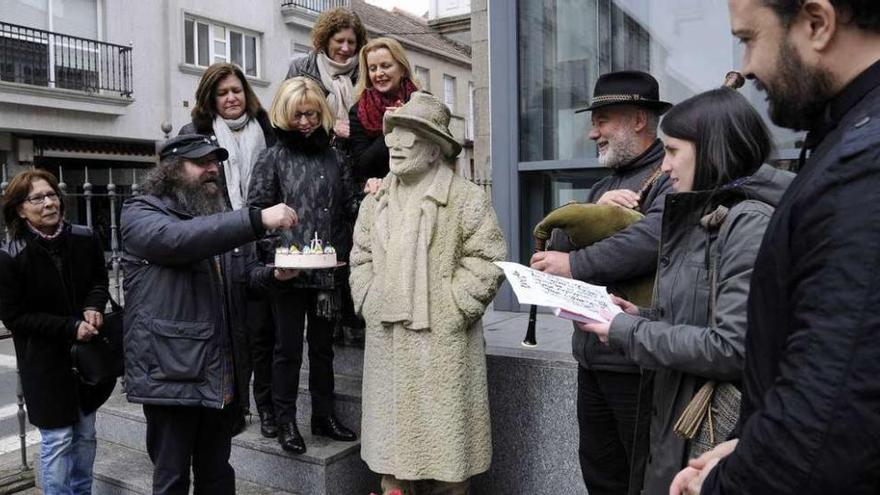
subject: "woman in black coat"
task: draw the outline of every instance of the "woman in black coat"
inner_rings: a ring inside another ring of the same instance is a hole
[[[283,82],[274,99],[270,114],[279,142],[265,152],[255,166],[247,204],[259,207],[283,202],[298,211],[300,223],[281,237],[282,245],[304,247],[316,234],[326,245],[331,244],[344,260],[351,242],[346,225],[356,216],[360,198],[340,153],[330,145],[329,133],[333,125],[333,117],[320,88],[310,78],[296,77]],[[309,271],[292,280],[285,291],[272,295],[276,329],[273,368],[272,396],[279,425],[279,441],[284,449],[301,454],[307,449],[296,425],[296,403],[302,354],[303,329],[308,318],[309,386],[312,398],[311,433],[339,440],[353,440],[357,437],[334,416],[334,388],[332,334],[334,319],[338,316],[340,274],[331,269]]]
[[[95,411],[111,394],[115,382],[92,387],[82,385],[72,370],[70,346],[76,341],[85,342],[99,334],[103,323],[103,312],[108,301],[108,277],[102,248],[90,229],[71,225],[63,220],[64,204],[55,176],[43,170],[31,170],[19,174],[10,181],[3,197],[3,216],[12,239],[0,252],[0,318],[12,334],[30,422],[39,428],[42,436],[40,455],[42,486],[45,493],[90,493],[95,452]]]

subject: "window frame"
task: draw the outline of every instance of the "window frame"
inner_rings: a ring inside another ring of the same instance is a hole
[[[214,63],[223,62],[234,63],[242,69],[246,76],[257,79],[261,77],[263,68],[261,63],[262,53],[262,33],[187,13],[184,15],[183,44],[183,62],[187,65],[202,68],[206,68]],[[199,25],[207,26],[207,65],[203,63],[199,55]],[[235,57],[232,51],[232,36],[240,36],[240,62],[233,62]],[[254,50],[253,61],[248,55],[248,44],[250,39],[254,39]],[[187,30],[187,23],[192,23],[192,38],[188,39]],[[251,62],[255,63],[253,72],[248,72],[248,66]],[[218,50],[221,45],[225,51],[222,55]],[[222,28],[224,32],[222,36],[217,36]]]
[[[419,65],[414,65],[413,70],[417,79],[421,82],[423,90],[430,92],[431,85],[430,76],[430,69]],[[420,72],[424,74],[425,78],[420,76]]]
[[[453,114],[456,114],[457,96],[456,94],[457,90],[457,82],[456,77],[448,74],[444,73],[443,78],[444,88],[444,96],[443,98],[444,102]],[[451,93],[450,92],[448,86],[446,85],[451,82]],[[449,99],[450,95],[451,94],[451,105]]]

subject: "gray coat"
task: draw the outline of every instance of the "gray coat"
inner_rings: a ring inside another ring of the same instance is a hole
[[[315,81],[322,90],[324,91],[325,95],[329,93],[329,89],[324,86],[319,71],[317,60],[317,53],[314,49],[307,54],[293,59],[291,62],[285,79],[300,76],[308,77]],[[356,62],[351,73],[352,84],[355,85],[357,81],[359,72],[357,63]]]
[[[193,217],[176,209],[168,202],[155,196],[145,195],[131,198],[124,204],[121,215],[125,275],[124,286],[126,304],[124,341],[125,357],[125,390],[130,401],[147,404],[197,406],[222,409],[230,377],[234,377],[237,390],[248,391],[246,377],[223,371],[226,361],[222,350],[230,349],[234,360],[247,358],[236,354],[232,333],[243,333],[246,289],[267,288],[272,282],[272,269],[257,266],[251,242],[262,234],[262,225],[257,226],[255,216],[248,208],[201,217]]]
[[[548,249],[570,251],[569,258],[572,278],[596,285],[608,285],[649,274],[656,269],[658,243],[665,196],[671,190],[669,181],[665,173],[644,193],[640,206],[645,218],[612,236],[585,248],[575,250],[560,231],[554,231]],[[621,189],[639,191],[650,176],[661,164],[665,155],[662,142],[657,139],[652,146],[630,164],[614,170],[613,174],[596,183],[591,189],[587,202],[594,203],[607,191]],[[582,332],[575,328],[572,338],[573,355],[582,367],[610,371],[638,373],[638,367],[620,353],[602,345],[594,335]]]
[[[673,477],[686,463],[686,441],[674,433],[673,425],[700,386],[708,379],[739,383],[744,363],[744,344],[747,325],[746,306],[753,266],[764,233],[776,204],[793,178],[793,174],[764,165],[753,176],[743,179],[711,198],[708,191],[674,194],[667,196],[663,219],[654,307],[643,311],[643,317],[621,314],[612,321],[608,345],[621,351],[641,367],[655,370],[650,452],[646,469],[643,494],[667,494]],[[710,300],[709,263],[714,256],[717,281],[714,319],[710,321]]]

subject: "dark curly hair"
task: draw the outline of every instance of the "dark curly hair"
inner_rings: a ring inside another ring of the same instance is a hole
[[[831,0],[831,3],[839,13],[841,19],[844,24],[854,23],[860,29],[871,32],[880,33],[880,3],[876,0]],[[789,26],[802,7],[805,0],[762,0],[765,5],[777,13],[785,26]]]
[[[344,7],[339,7],[325,11],[319,15],[311,32],[312,43],[315,50],[319,52],[326,52],[330,38],[337,33],[345,29],[352,29],[355,33],[358,50],[364,46],[367,42],[367,33],[365,28],[358,15],[349,9]]]
[[[215,63],[206,69],[200,81],[195,94],[196,101],[191,113],[192,121],[198,133],[211,134],[213,121],[216,115],[215,91],[219,83],[229,75],[235,75],[241,82],[245,97],[245,111],[251,118],[255,118],[262,108],[259,100],[241,69],[237,65],[230,63]]]

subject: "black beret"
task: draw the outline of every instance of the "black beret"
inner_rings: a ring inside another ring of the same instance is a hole
[[[166,140],[162,145],[159,152],[160,159],[165,159],[170,157],[177,156],[189,159],[197,159],[208,155],[214,153],[220,161],[224,161],[228,158],[228,154],[227,150],[217,145],[216,138],[206,136],[199,134],[184,134]]]

